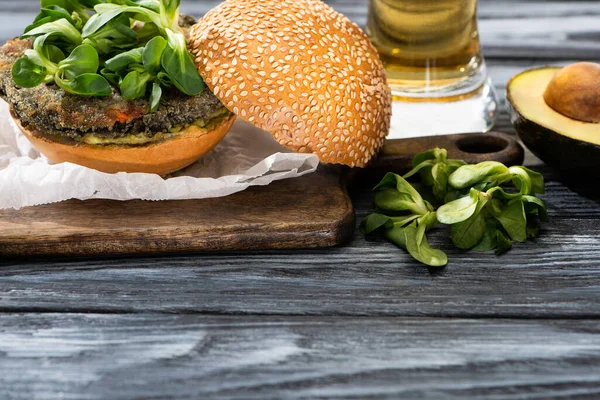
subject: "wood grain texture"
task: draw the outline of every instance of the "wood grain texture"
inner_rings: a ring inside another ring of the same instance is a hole
[[[80,399],[98,400],[153,399],[341,399],[358,398],[381,399],[547,399],[591,399],[600,397],[600,324],[596,321],[539,320],[535,321],[378,318],[291,318],[253,317],[221,318],[197,316],[113,315],[25,315],[0,316],[0,398],[13,400]]]
[[[387,140],[379,156],[369,164],[367,168],[359,173],[359,177],[366,179],[371,186],[388,172],[403,174],[412,169],[412,161],[415,154],[421,153],[437,147],[447,149],[449,159],[459,159],[472,164],[493,160],[509,165],[521,165],[524,159],[524,151],[515,136],[496,131],[490,131],[484,135],[479,132],[475,133],[466,133],[455,135],[444,135],[405,139],[395,139]]]
[[[600,318],[600,232],[597,228],[600,215],[600,195],[583,197],[554,179],[549,169],[541,168],[549,180],[545,197],[552,222],[545,225],[537,239],[516,246],[501,258],[489,253],[463,252],[452,247],[446,228],[435,229],[430,236],[431,245],[447,251],[450,261],[448,267],[436,273],[431,273],[402,250],[381,239],[366,240],[359,232],[346,246],[320,250],[236,252],[216,254],[174,255],[163,257],[63,260],[28,262],[0,261],[0,310],[7,312],[139,312],[237,314],[392,316],[549,318],[553,317]],[[352,197],[357,213],[357,223],[370,212],[372,196],[368,189],[355,189]]]
[[[0,210],[0,257],[78,256],[243,250],[329,247],[345,243],[352,235],[354,227],[354,213],[351,202],[345,191],[344,168],[322,165],[317,172],[299,179],[277,182],[266,187],[253,188],[224,198],[163,202],[134,201],[122,202],[106,200],[82,201],[76,200],[15,210]],[[450,157],[463,159],[471,163],[494,160],[515,166],[523,161],[523,150],[513,136],[492,132],[485,135],[478,133],[388,141],[379,157],[368,169],[355,174],[355,179],[371,186],[388,172],[404,173],[411,169],[412,156],[438,146],[448,149]]]
[[[366,241],[358,233],[347,246],[324,250],[235,252],[216,254],[126,258],[97,258],[70,260],[0,261],[0,399],[148,399],[245,398],[268,399],[290,398],[525,399],[600,399],[600,229],[600,195],[597,188],[569,188],[559,181],[558,175],[527,153],[526,162],[545,173],[550,222],[535,241],[517,245],[511,252],[499,258],[489,254],[465,253],[452,249],[443,229],[437,230],[430,241],[448,252],[452,263],[436,275],[411,260],[407,254],[382,240]],[[480,29],[490,74],[502,99],[506,80],[516,73],[533,66],[564,64],[580,59],[598,60],[600,1],[479,0]],[[0,39],[15,36],[34,17],[37,0],[0,3]],[[361,24],[366,20],[366,0],[329,0],[330,4]],[[372,195],[362,187],[351,193],[358,222],[370,211]],[[183,10],[199,15],[217,3],[184,1]],[[507,114],[500,113],[496,130],[513,132]]]
[[[105,200],[83,201],[76,200],[15,210],[0,210],[0,257],[28,257],[46,255],[101,255],[229,250],[303,248],[332,246],[345,242],[352,234],[354,226],[353,208],[337,167],[320,167],[317,172],[297,179],[281,181],[265,187],[256,187],[222,198],[162,202],[134,201],[122,202]]]

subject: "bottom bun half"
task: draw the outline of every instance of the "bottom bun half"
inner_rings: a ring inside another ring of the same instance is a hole
[[[13,118],[17,125],[36,149],[54,163],[69,162],[98,170],[106,173],[129,172],[153,173],[161,175],[166,175],[181,169],[195,162],[220,142],[230,129],[235,120],[235,115],[231,114],[209,130],[193,125],[181,131],[177,136],[158,142],[140,146],[114,145],[66,144],[52,141],[40,135],[36,135],[35,131],[23,127],[20,121],[13,114]]]

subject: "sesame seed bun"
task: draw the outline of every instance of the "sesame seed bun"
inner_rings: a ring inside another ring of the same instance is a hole
[[[237,116],[272,134],[279,143],[295,151],[316,153],[323,162],[363,167],[380,149],[389,130],[391,111],[391,94],[386,82],[386,75],[376,50],[358,26],[319,0],[227,0],[208,13],[191,29],[189,45],[199,72],[213,93]]]
[[[13,113],[13,120],[36,149],[54,163],[69,162],[81,165],[107,173],[126,172],[141,172],[165,175],[183,168],[193,163],[213,148],[227,134],[236,119],[232,114],[210,129],[206,129],[193,125],[183,130],[174,137],[155,143],[139,146],[114,145],[66,144],[53,141],[43,136],[43,134],[32,129],[25,128]]]

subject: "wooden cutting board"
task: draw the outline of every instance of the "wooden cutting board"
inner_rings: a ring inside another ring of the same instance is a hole
[[[76,200],[15,210],[0,210],[0,257],[81,256],[265,249],[328,247],[343,243],[352,237],[355,225],[354,212],[346,188],[349,177],[356,175],[350,170],[333,166],[320,166],[316,173],[295,179],[279,181],[265,187],[255,187],[223,198],[194,200],[150,202],[146,201]],[[447,148],[452,158],[461,158],[471,162],[495,159],[510,164],[520,164],[523,159],[523,150],[512,136],[494,133],[445,136],[388,141],[381,156],[368,169],[360,171],[358,179],[365,184],[372,185],[387,171],[403,172],[410,168],[410,162],[414,154],[437,146]]]

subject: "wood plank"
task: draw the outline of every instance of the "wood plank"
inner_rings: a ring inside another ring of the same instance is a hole
[[[421,398],[484,399],[562,398],[579,399],[600,397],[600,325],[599,321],[545,320],[530,321],[508,320],[471,320],[376,318],[283,318],[251,317],[221,318],[197,316],[133,315],[25,315],[0,315],[0,397],[4,399],[154,399],[243,398],[248,399]]]
[[[536,240],[517,245],[501,258],[489,253],[467,253],[453,248],[444,227],[432,232],[429,242],[449,253],[449,267],[435,273],[430,272],[403,251],[381,239],[365,240],[358,232],[348,246],[325,250],[269,251],[183,256],[64,260],[43,260],[39,262],[0,261],[0,312],[148,312],[225,314],[397,316],[477,317],[600,317],[600,283],[600,237],[597,202],[587,201],[594,210],[586,220],[575,212],[557,217],[565,203],[553,203],[547,197],[553,217]],[[365,198],[358,201],[359,221],[368,211]],[[583,198],[579,207],[586,207]]]
[[[353,208],[338,168],[321,166],[316,172],[297,179],[276,182],[268,186],[256,187],[222,198],[163,202],[135,201],[122,202],[106,200],[80,201],[76,200],[15,210],[0,210],[0,257],[27,257],[45,255],[87,255],[128,254],[228,250],[328,247],[343,243],[352,235],[354,224]]]
[[[543,173],[549,178],[547,199],[552,222],[537,241],[520,245],[503,257],[458,252],[451,248],[442,229],[431,240],[449,252],[452,264],[439,275],[430,275],[401,251],[382,241],[366,242],[358,233],[348,247],[324,251],[235,253],[155,258],[32,262],[17,263],[1,261],[0,274],[1,308],[14,311],[31,309],[52,310],[142,311],[244,313],[342,314],[363,315],[371,312],[381,315],[456,315],[575,316],[598,315],[597,273],[599,236],[596,221],[600,216],[599,197],[584,197],[558,182],[556,176],[546,168]],[[520,70],[537,64],[541,60],[529,58],[520,60],[489,60],[490,72],[501,95],[506,79]],[[367,192],[354,195],[359,220],[369,212],[371,198]],[[507,114],[501,113],[497,127],[511,132]],[[530,7],[547,7],[547,2],[529,2]],[[145,285],[154,290],[148,292],[139,288]]]

